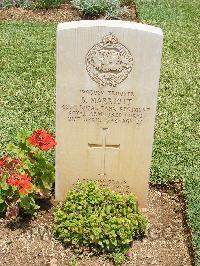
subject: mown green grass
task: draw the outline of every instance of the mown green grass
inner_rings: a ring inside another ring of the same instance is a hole
[[[199,144],[198,140],[200,131],[198,106],[200,98],[198,90],[199,84],[198,68],[200,47],[198,38],[199,30],[199,0],[186,1],[182,0],[136,0],[139,16],[142,21],[162,28],[165,34],[161,78],[158,105],[158,111],[154,147],[151,183],[165,183],[184,179],[187,198],[187,214],[193,231],[193,235],[199,266],[200,264],[200,184],[198,154]],[[55,117],[55,42],[56,23],[0,22],[0,136],[0,155],[4,152],[7,143],[14,140],[18,131],[22,129],[36,129],[40,127],[54,131]]]
[[[7,143],[14,140],[16,135],[19,130],[24,129],[32,130],[40,127],[54,131],[55,118],[54,114],[55,110],[55,44],[56,24],[40,23],[3,22],[0,25],[0,111],[0,153],[4,152]]]
[[[187,213],[189,221],[193,231],[193,238],[196,249],[197,261],[197,265],[200,265],[200,173],[199,169],[200,163],[199,145],[200,129],[200,114],[199,109],[200,93],[199,89],[200,77],[200,70],[199,66],[200,58],[200,37],[199,33],[200,13],[200,0],[194,0],[189,1],[181,0],[147,0],[136,0],[138,14],[141,21],[145,23],[154,25],[162,28],[164,33],[164,44],[161,77],[159,94],[157,122],[154,146],[151,182],[156,183],[160,183],[179,180],[184,180],[187,203]]]

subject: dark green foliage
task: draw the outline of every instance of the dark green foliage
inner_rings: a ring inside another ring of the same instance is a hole
[[[116,18],[120,16],[120,15],[124,13],[124,9],[122,8],[120,4],[120,0],[72,0],[71,2],[74,7],[78,9],[83,15],[83,16],[92,17],[107,16],[105,17]]]
[[[32,4],[32,0],[4,0],[0,1],[0,8],[7,9],[5,8],[16,7],[27,8],[31,8]]]
[[[88,247],[97,252],[105,252],[116,258],[116,259],[127,251],[133,238],[145,232],[147,221],[138,209],[135,197],[132,195],[123,196],[114,192],[107,188],[101,188],[94,182],[89,182],[87,183],[80,183],[72,190],[67,193],[65,201],[63,205],[55,210],[55,223],[54,230],[59,239],[66,245],[71,245],[78,248],[83,246]]]
[[[59,7],[66,1],[64,0],[36,0],[34,3],[34,7],[42,9],[58,8]]]
[[[72,0],[71,2],[83,15],[91,17],[97,17],[103,15],[103,16],[114,17],[119,17],[124,11],[125,10],[121,7],[133,4],[135,2],[132,0]],[[69,4],[70,0],[2,0],[0,3],[0,8],[4,8],[4,9],[12,7],[29,8],[49,9],[54,8],[58,8],[63,4],[67,2]]]
[[[2,2],[0,2],[0,8],[4,8],[16,7],[34,9],[32,8],[44,9],[59,8],[61,5],[62,4],[66,2],[66,0],[2,0]],[[67,2],[69,2],[68,0]]]

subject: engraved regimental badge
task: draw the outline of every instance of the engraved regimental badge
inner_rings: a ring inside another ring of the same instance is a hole
[[[110,35],[105,36],[100,43],[93,46],[89,51],[86,56],[86,69],[90,77],[97,83],[101,86],[108,86],[115,87],[126,79],[131,71],[133,67],[133,59],[132,55],[128,49],[118,41],[118,40],[111,32]]]

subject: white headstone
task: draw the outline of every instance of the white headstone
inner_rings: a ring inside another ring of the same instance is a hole
[[[147,25],[130,22],[98,20],[94,21],[83,21],[62,23],[58,25],[57,34],[57,87],[56,136],[58,144],[56,151],[56,200],[63,200],[66,192],[80,179],[94,179],[114,182],[119,186],[126,184],[136,196],[141,207],[145,207],[147,202],[148,187],[156,111],[157,93],[159,82],[163,35],[161,29]]]

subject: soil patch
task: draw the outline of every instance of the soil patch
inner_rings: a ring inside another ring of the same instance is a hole
[[[190,266],[194,265],[190,230],[189,230],[185,221],[185,205],[182,191],[180,183],[169,187],[151,187],[149,193],[149,199],[148,208],[144,211],[149,220],[149,229],[146,236],[143,239],[134,241],[132,250],[133,252],[133,257],[123,265],[130,266],[152,265],[165,266]],[[0,219],[0,265],[19,266],[23,265],[28,266],[30,265],[35,266],[43,265],[58,266],[76,265],[83,266],[109,266],[114,264],[103,257],[92,257],[87,252],[81,257],[75,257],[74,253],[69,248],[65,249],[61,243],[53,237],[51,229],[53,221],[52,208],[40,211],[37,219],[30,221],[21,218],[18,222],[12,223],[4,219]]]
[[[0,9],[0,20],[6,20],[11,21],[9,20],[22,21],[51,21],[58,22],[75,21],[80,20],[82,19],[78,11],[75,9],[69,4],[65,4],[60,7],[60,8],[56,9],[42,10],[34,9],[36,10],[31,10],[20,8],[18,8]],[[127,12],[123,15],[121,19],[124,20],[137,21],[136,16],[135,6],[131,6],[127,8]],[[106,19],[105,17],[101,17],[100,19]],[[90,18],[86,18],[84,19],[88,19]]]
[[[62,22],[75,20],[79,20],[81,19],[78,12],[74,9],[68,4],[64,4],[66,5],[62,5],[59,9],[39,10],[35,9],[36,10],[30,10],[21,8],[17,8],[1,9],[0,12],[0,20],[5,20],[26,21],[49,21]]]

